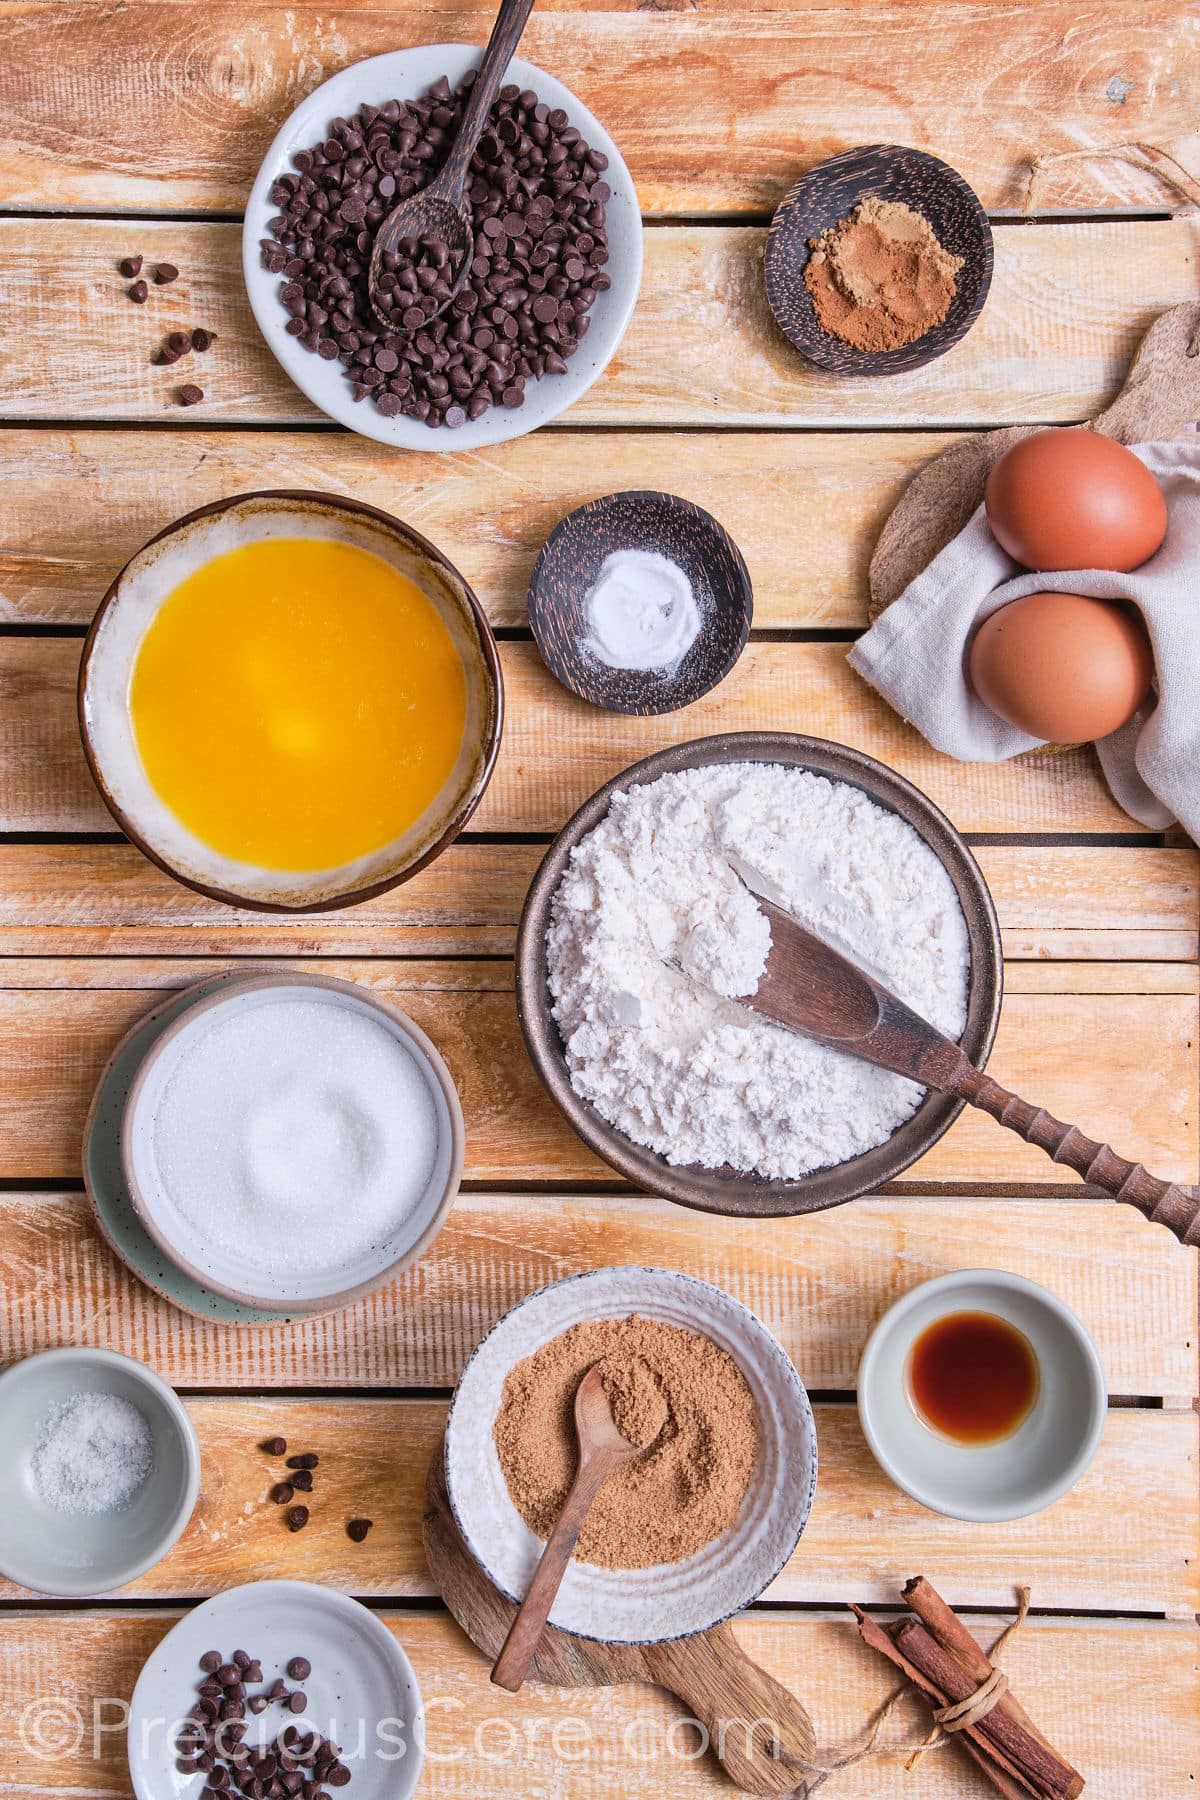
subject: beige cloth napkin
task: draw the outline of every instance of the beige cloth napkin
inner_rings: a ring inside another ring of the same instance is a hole
[[[1167,499],[1169,522],[1164,546],[1146,563],[1130,574],[1094,571],[1047,574],[1022,572],[993,539],[981,505],[964,529],[885,611],[849,654],[851,665],[940,751],[960,760],[997,762],[1037,747],[1040,741],[998,719],[972,693],[965,675],[968,646],[976,626],[1008,601],[1046,589],[1135,603],[1151,636],[1157,689],[1129,724],[1096,744],[1099,759],[1112,794],[1125,812],[1156,831],[1178,821],[1193,838],[1200,838],[1200,445],[1187,440],[1136,446],[1134,451],[1159,480]]]

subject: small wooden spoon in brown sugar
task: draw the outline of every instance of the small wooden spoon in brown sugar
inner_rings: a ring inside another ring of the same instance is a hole
[[[640,1447],[629,1442],[617,1428],[601,1378],[601,1364],[596,1364],[586,1373],[575,1394],[574,1415],[579,1447],[578,1472],[491,1673],[492,1683],[511,1692],[517,1692],[527,1676],[582,1527],[602,1485],[618,1469],[648,1450],[659,1435]]]

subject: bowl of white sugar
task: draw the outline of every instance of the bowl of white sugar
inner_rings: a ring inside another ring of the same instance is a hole
[[[195,1505],[200,1482],[200,1455],[194,1427],[176,1394],[156,1373],[132,1358],[101,1349],[61,1348],[30,1357],[0,1374],[0,1432],[6,1451],[0,1462],[0,1573],[39,1593],[78,1599],[121,1587],[158,1563],[184,1532]]]
[[[1002,993],[1000,935],[987,885],[967,845],[937,808],[905,779],[863,753],[817,738],[774,732],[729,734],[671,747],[636,764],[595,793],[555,839],[530,889],[519,932],[516,973],[518,1010],[529,1053],[547,1088],[587,1146],[641,1189],[702,1210],[755,1216],[795,1214],[841,1203],[898,1178],[942,1137],[963,1104],[777,1025],[746,1007],[765,969],[771,929],[747,882],[861,965],[984,1065],[994,1037]]]
[[[431,1245],[457,1193],[463,1167],[464,1131],[460,1102],[448,1069],[431,1040],[400,1009],[352,983],[310,973],[258,972],[204,993],[153,1043],[131,1086],[120,1133],[122,1164],[134,1210],[149,1236],[177,1266],[214,1293],[285,1317],[328,1310],[359,1298],[416,1260]]]

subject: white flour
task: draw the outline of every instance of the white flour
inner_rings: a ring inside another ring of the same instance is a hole
[[[577,846],[553,900],[548,945],[549,982],[574,1089],[625,1135],[677,1164],[722,1167],[785,1180],[848,1159],[884,1141],[916,1109],[924,1091],[917,1085],[770,1024],[730,1001],[755,991],[771,943],[769,922],[728,865],[732,855],[759,873],[800,921],[856,958],[923,1016],[956,1039],[964,1027],[970,959],[966,926],[950,877],[934,853],[907,823],[849,785],[769,763],[742,763],[679,772],[617,795],[605,820]],[[667,956],[677,958],[692,980],[664,966]]]

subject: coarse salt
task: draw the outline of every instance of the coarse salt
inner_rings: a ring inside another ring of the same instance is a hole
[[[119,1395],[103,1392],[78,1392],[52,1405],[39,1422],[32,1457],[33,1486],[43,1504],[58,1512],[91,1515],[119,1511],[128,1506],[153,1470],[153,1440],[148,1421],[136,1406]]]
[[[547,950],[549,983],[573,1088],[619,1131],[676,1164],[736,1170],[786,1180],[847,1160],[885,1141],[916,1109],[924,1091],[914,1083],[770,1023],[733,1002],[756,991],[770,948],[770,924],[732,867],[739,861],[758,874],[796,919],[858,960],[937,1028],[957,1039],[965,1024],[969,969],[967,926],[950,877],[937,856],[909,824],[850,785],[775,764],[741,763],[680,771],[616,795],[605,819],[576,848],[553,899]]]
[[[155,1161],[164,1189],[179,1213],[222,1251],[241,1257],[248,1268],[285,1275],[337,1269],[387,1245],[426,1193],[439,1149],[439,1124],[433,1096],[416,1058],[382,1023],[349,1006],[287,996],[213,1012],[183,1051],[157,1103],[153,1123]]]

